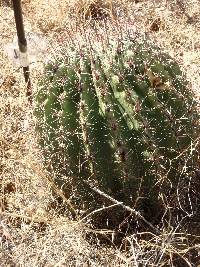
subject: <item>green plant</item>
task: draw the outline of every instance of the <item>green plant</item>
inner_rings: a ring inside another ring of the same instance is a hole
[[[40,139],[45,151],[46,158],[56,173],[54,182],[79,206],[87,209],[96,207],[104,201],[89,189],[84,181],[88,181],[116,199],[128,205],[140,208],[144,207],[144,203],[148,203],[147,206],[157,209],[159,194],[172,194],[176,190],[177,184],[189,177],[197,165],[198,155],[195,145],[199,132],[199,117],[193,95],[179,67],[170,56],[143,39],[134,40],[129,37],[118,40],[96,41],[93,45],[88,41],[88,46],[84,43],[77,48],[68,48],[63,56],[48,64],[38,92],[36,96],[36,108],[35,113],[38,118],[38,128],[40,135]]]

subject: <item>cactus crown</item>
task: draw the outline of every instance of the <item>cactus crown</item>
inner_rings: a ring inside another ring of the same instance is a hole
[[[142,38],[136,40],[128,35],[119,39],[110,39],[103,41],[98,37],[93,44],[89,39],[76,47],[69,47],[61,57],[48,64],[38,92],[36,98],[37,104],[35,113],[38,118],[38,127],[41,142],[45,149],[46,157],[52,164],[53,168],[58,174],[55,181],[64,191],[68,195],[73,195],[75,203],[84,204],[87,208],[97,205],[99,199],[90,192],[84,183],[85,179],[95,185],[118,200],[132,206],[140,205],[143,199],[157,203],[159,192],[167,192],[176,187],[180,180],[186,177],[196,168],[198,156],[195,147],[199,131],[198,121],[199,117],[191,91],[177,63],[169,56]]]

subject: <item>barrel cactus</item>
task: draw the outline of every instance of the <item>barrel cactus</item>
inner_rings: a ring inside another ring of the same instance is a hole
[[[41,82],[36,97],[36,106],[35,113],[38,119],[37,127],[40,134],[40,141],[44,148],[46,160],[55,172],[55,182],[72,201],[77,207],[86,209],[95,208],[102,204],[104,200],[90,189],[85,182],[100,189],[114,198],[132,207],[142,208],[144,202],[156,209],[160,193],[173,194],[174,189],[180,181],[191,175],[197,165],[198,155],[195,146],[199,131],[199,117],[192,93],[177,63],[169,56],[143,39],[136,41],[130,38],[122,38],[119,40],[109,40],[106,44],[99,41],[89,45],[84,44],[77,48],[68,48],[63,55],[46,66],[45,75]]]

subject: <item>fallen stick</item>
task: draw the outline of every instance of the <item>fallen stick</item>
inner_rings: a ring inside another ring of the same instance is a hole
[[[89,182],[85,181],[83,182],[88,185],[90,189],[107,199],[111,201],[113,203],[117,205],[122,207],[124,209],[128,211],[129,211],[134,214],[144,222],[154,233],[158,235],[162,233],[147,220],[141,215],[141,213],[133,208],[130,207],[123,204],[123,202],[118,201],[94,186],[91,186]]]

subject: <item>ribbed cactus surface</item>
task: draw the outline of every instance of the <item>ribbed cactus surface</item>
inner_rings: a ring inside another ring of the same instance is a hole
[[[58,186],[79,205],[88,208],[98,206],[98,198],[85,186],[84,181],[88,181],[113,197],[131,206],[141,205],[143,199],[156,204],[160,192],[173,191],[177,184],[194,170],[197,163],[198,157],[195,146],[199,131],[199,117],[193,95],[179,67],[171,57],[144,41],[136,41],[123,38],[119,41],[108,41],[105,47],[100,41],[93,44],[79,46],[79,49],[68,48],[65,55],[48,64],[45,71],[45,75],[40,83],[40,87],[36,97],[36,109],[35,113],[38,119],[38,127],[41,142],[44,148],[47,162],[57,174],[55,180]]]

